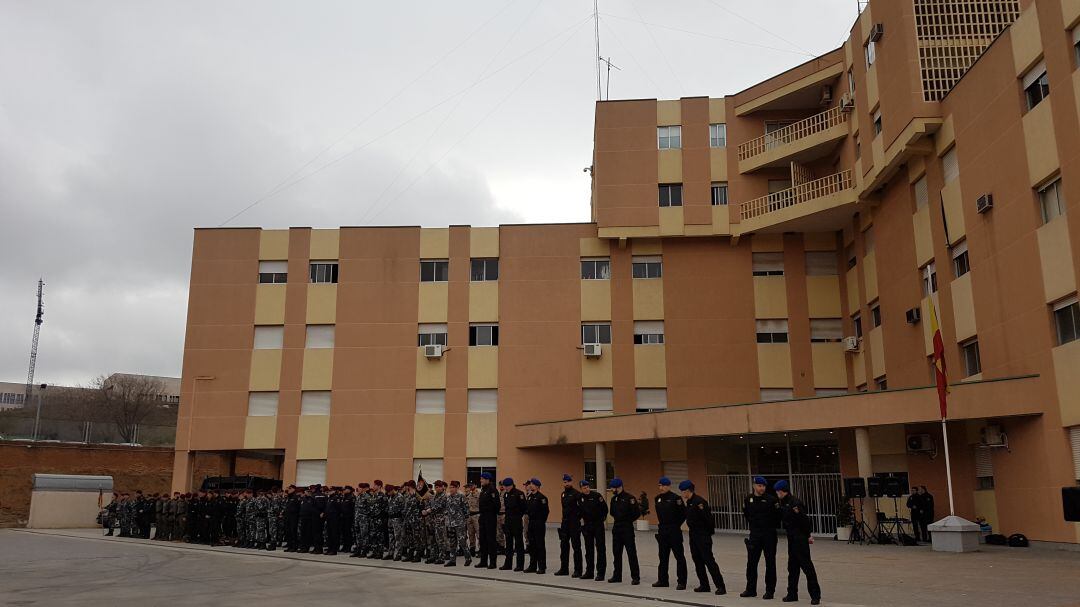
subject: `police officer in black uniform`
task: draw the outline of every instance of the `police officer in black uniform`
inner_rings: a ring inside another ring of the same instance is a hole
[[[324,520],[326,538],[325,555],[337,556],[340,543],[341,498],[337,486],[330,488],[329,494],[325,498]]]
[[[804,573],[807,579],[807,588],[813,605],[820,604],[821,592],[810,552],[811,534],[812,529],[805,504],[790,492],[787,480],[780,480],[773,486],[779,499],[783,526],[787,534],[788,552],[788,587],[786,596],[781,600],[785,602],[794,602],[798,600],[798,592],[800,572]]]
[[[284,533],[286,545],[285,552],[296,552],[299,548],[299,527],[301,503],[300,497],[294,486],[290,485],[287,489],[286,499],[284,509]]]
[[[681,526],[686,518],[686,509],[681,497],[670,491],[671,483],[669,478],[663,477],[658,480],[658,493],[653,500],[658,521],[658,532],[655,536],[658,542],[659,558],[657,581],[651,585],[655,587],[669,587],[669,556],[673,554],[676,560],[677,590],[686,590],[687,566],[684,553]]]
[[[506,543],[506,556],[501,570],[511,570],[512,555],[516,557],[516,564],[513,568],[514,571],[523,571],[524,567],[523,524],[522,518],[525,513],[526,506],[524,493],[515,487],[513,479],[508,477],[501,482],[505,489],[503,494],[504,516],[504,535]]]
[[[605,524],[608,513],[608,506],[601,491],[592,491],[589,482],[584,479],[579,482],[581,489],[578,499],[578,505],[583,523],[582,530],[585,552],[584,556],[585,564],[585,571],[580,578],[601,581],[605,580],[606,564],[606,537]]]
[[[636,550],[635,534],[633,525],[640,515],[640,508],[636,498],[625,491],[622,480],[616,477],[611,480],[610,485],[614,492],[610,505],[610,511],[614,521],[612,528],[613,576],[608,579],[608,583],[618,583],[622,581],[622,555],[625,548],[628,559],[632,585],[638,585],[640,581],[640,573]]]
[[[315,486],[313,485],[305,491],[300,504],[300,553],[307,553],[318,546],[315,552],[321,553],[321,525],[319,525],[319,513],[317,509],[314,494]]]
[[[475,568],[496,569],[497,551],[497,532],[498,516],[501,506],[500,497],[493,484],[493,475],[487,472],[482,472],[480,480],[480,491],[478,499],[478,529],[479,561]]]
[[[693,592],[710,592],[709,578],[710,574],[716,586],[716,595],[726,595],[726,586],[712,551],[712,536],[714,532],[714,522],[709,504],[705,499],[695,493],[695,487],[692,481],[684,480],[678,485],[686,507],[686,520],[689,531],[689,539],[691,556],[694,562],[699,584]]]
[[[563,576],[570,575],[569,564],[571,545],[573,549],[574,567],[571,577],[577,578],[582,577],[581,528],[582,511],[579,506],[580,492],[574,488],[572,475],[565,474],[561,477],[565,486],[561,495],[562,518],[558,533],[560,540],[560,568],[555,572],[554,576]]]
[[[353,525],[355,509],[355,498],[353,486],[345,486],[340,499],[339,508],[340,550],[346,552],[352,552],[354,542],[353,533]]]
[[[546,549],[546,525],[549,514],[549,506],[547,497],[540,491],[541,481],[534,477],[527,482],[526,511],[528,518],[528,550],[531,562],[524,572],[529,573],[545,574],[547,558]]]
[[[753,493],[744,500],[743,512],[748,524],[750,535],[744,541],[747,548],[746,588],[741,597],[755,597],[757,592],[758,563],[763,553],[765,558],[765,588],[764,599],[773,599],[777,581],[776,564],[777,530],[780,524],[780,505],[776,497],[766,492],[766,479],[757,475],[753,480]]]

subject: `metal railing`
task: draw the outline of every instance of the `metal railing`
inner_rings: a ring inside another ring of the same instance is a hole
[[[743,220],[750,219],[812,200],[835,194],[853,187],[851,169],[810,181],[755,199],[740,204],[740,213]]]
[[[838,106],[824,112],[814,115],[742,144],[738,146],[738,157],[740,161],[749,159],[781,146],[788,144],[847,122],[848,113]]]
[[[788,477],[794,495],[798,497],[806,504],[814,535],[830,536],[835,534],[837,527],[836,514],[843,499],[841,474],[836,473],[820,473],[816,474],[795,474]],[[723,531],[749,531],[742,509],[744,499],[752,490],[750,476],[743,474],[731,475],[707,475],[708,496],[716,529]]]

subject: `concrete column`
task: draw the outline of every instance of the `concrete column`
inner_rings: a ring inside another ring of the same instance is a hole
[[[606,450],[604,442],[597,442],[595,446],[596,476],[596,485],[595,489],[603,494],[607,488],[608,480],[606,477]]]
[[[855,427],[856,452],[858,465],[858,476],[865,479],[873,475],[869,430],[865,427]],[[863,501],[863,507],[861,515],[865,523],[872,529],[876,529],[877,522],[876,517],[876,510],[873,499],[868,498]]]

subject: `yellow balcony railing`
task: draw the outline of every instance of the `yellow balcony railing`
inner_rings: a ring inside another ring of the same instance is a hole
[[[852,170],[846,170],[841,172],[794,186],[741,204],[740,209],[741,219],[747,220],[813,200],[836,194],[853,187]]]
[[[838,125],[846,123],[848,114],[838,106],[831,109],[786,126],[777,130],[742,144],[738,146],[738,157],[740,161],[749,159],[781,146],[795,142],[801,139],[826,130]]]

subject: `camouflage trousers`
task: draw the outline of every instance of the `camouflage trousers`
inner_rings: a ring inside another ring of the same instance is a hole
[[[268,540],[268,520],[264,517],[257,517],[255,520],[255,526],[254,541],[259,544],[266,544]]]
[[[456,557],[459,551],[467,557],[470,556],[467,540],[467,527],[465,521],[461,521],[460,524],[448,524],[446,528],[446,558],[451,561]]]
[[[386,519],[381,520],[374,520],[370,522],[368,532],[368,548],[378,552],[382,552],[386,550],[388,545],[386,535],[388,529]]]
[[[367,517],[362,517],[354,520],[353,536],[355,545],[355,551],[361,553],[366,552],[369,548],[370,523]]]
[[[478,521],[479,515],[468,515],[466,526],[468,545],[469,550],[478,550]]]
[[[447,525],[444,518],[440,517],[430,523],[431,530],[430,549],[430,557],[437,559],[442,559],[447,553]]]
[[[391,550],[395,559],[401,557],[405,548],[405,538],[404,523],[402,518],[390,518],[391,540]]]

